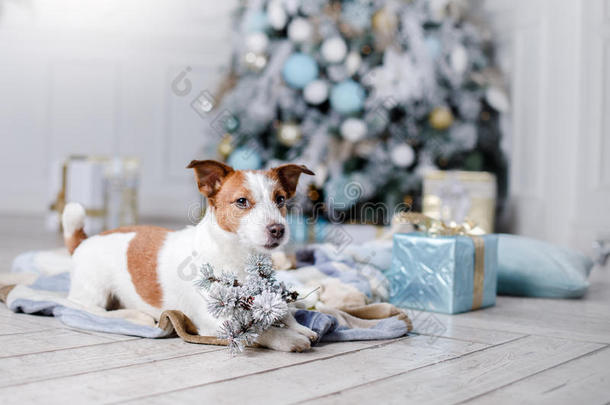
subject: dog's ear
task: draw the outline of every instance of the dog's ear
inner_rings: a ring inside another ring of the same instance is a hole
[[[212,160],[205,160],[201,161],[197,160],[192,160],[187,167],[194,169],[196,182],[201,193],[202,194],[207,197],[211,197],[219,191],[223,179],[235,170],[233,168],[223,163]]]
[[[291,198],[295,193],[299,178],[302,173],[310,175],[314,175],[314,173],[304,165],[290,164],[286,164],[278,167],[272,168],[269,170],[272,177],[277,179],[282,187],[288,195],[287,198]]]

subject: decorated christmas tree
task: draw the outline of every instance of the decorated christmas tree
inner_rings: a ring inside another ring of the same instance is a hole
[[[423,172],[433,168],[490,171],[498,176],[501,198],[505,189],[506,165],[500,146],[499,116],[509,107],[498,73],[491,66],[491,48],[486,30],[466,20],[465,6],[461,1],[337,0],[259,0],[242,2],[236,17],[236,37],[230,75],[219,98],[215,125],[221,124],[224,134],[218,145],[218,153],[236,168],[255,169],[291,162],[304,163],[316,173],[314,180],[301,184],[299,205],[308,213],[315,211],[332,217],[338,212],[347,212],[346,220],[376,220],[353,208],[369,202],[386,204],[390,208],[404,201],[418,206]]]

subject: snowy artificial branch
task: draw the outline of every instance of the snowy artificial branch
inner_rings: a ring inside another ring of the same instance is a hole
[[[284,318],[288,312],[288,303],[296,301],[298,293],[289,290],[284,283],[276,280],[270,256],[259,254],[253,254],[248,258],[245,270],[247,275],[244,284],[240,283],[235,274],[223,272],[220,276],[216,276],[213,267],[209,264],[204,264],[200,269],[199,277],[194,285],[207,293],[207,303],[209,312],[216,318],[223,320],[218,332],[218,337],[227,340],[229,352],[233,355],[242,352],[246,346],[254,342],[258,335]]]

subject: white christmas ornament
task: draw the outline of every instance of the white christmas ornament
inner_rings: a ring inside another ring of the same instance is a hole
[[[362,59],[359,53],[355,52],[350,52],[347,56],[345,62],[345,66],[347,70],[348,76],[352,76],[357,72],[361,65]]]
[[[340,132],[343,138],[347,140],[352,142],[356,142],[362,140],[366,136],[367,128],[365,122],[360,119],[356,118],[347,118],[342,124],[340,128]]]
[[[415,154],[413,150],[409,145],[405,144],[401,144],[393,148],[390,153],[390,157],[392,162],[397,166],[403,168],[410,166],[414,162]]]
[[[284,7],[287,13],[291,15],[295,15],[298,11],[300,3],[300,0],[283,0]]]
[[[304,90],[304,99],[309,103],[313,105],[317,105],[323,103],[328,97],[328,85],[325,81],[321,80],[314,80],[307,85]]]
[[[266,49],[269,43],[269,39],[264,33],[260,32],[255,32],[250,34],[246,38],[246,46],[248,50],[254,53],[263,53]]]
[[[503,90],[497,87],[492,86],[486,90],[485,97],[488,103],[494,108],[498,111],[504,113],[508,111],[510,107],[510,103],[506,94]]]
[[[280,30],[284,28],[287,22],[287,16],[282,4],[281,0],[274,0],[269,3],[267,7],[267,17],[270,25],[276,30]]]
[[[321,49],[321,53],[324,59],[329,63],[338,63],[342,61],[345,57],[347,53],[347,46],[345,42],[342,38],[338,37],[334,37],[328,39],[323,42]]]
[[[307,19],[303,18],[296,18],[289,24],[288,29],[288,36],[293,42],[297,43],[301,43],[305,42],[311,38],[312,32],[312,27],[310,23]]]
[[[466,49],[461,45],[457,45],[452,51],[450,55],[450,65],[457,73],[462,74],[465,72],[468,64],[468,58]]]

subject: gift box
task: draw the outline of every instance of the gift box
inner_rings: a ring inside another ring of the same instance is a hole
[[[470,220],[487,233],[493,232],[496,200],[496,178],[492,173],[468,171],[447,171],[433,170],[426,173],[423,180],[423,204],[422,208],[423,214],[446,223],[462,223]]]
[[[107,229],[136,224],[137,220],[137,195],[139,172],[139,159],[129,157],[80,156],[70,156],[64,160],[58,160],[53,163],[53,168],[50,172],[49,191],[53,200],[46,222],[47,230],[60,230],[61,224],[61,215],[65,206],[69,202],[79,202],[85,209],[86,214],[85,223],[85,231],[90,234],[95,234]]]
[[[421,310],[454,314],[495,305],[497,280],[497,250],[498,242],[497,235],[468,236],[464,235],[432,236],[417,232],[405,234],[395,234],[393,238],[392,263],[391,269],[385,273],[391,287],[390,302],[396,306]]]

